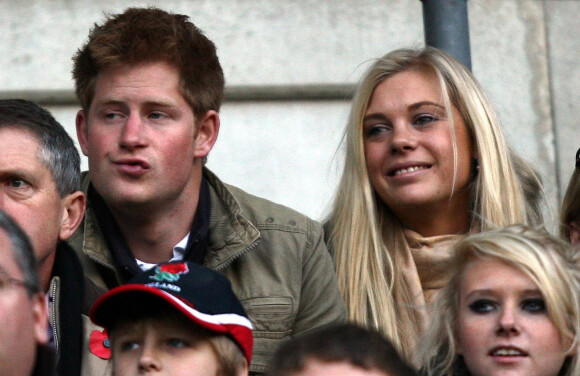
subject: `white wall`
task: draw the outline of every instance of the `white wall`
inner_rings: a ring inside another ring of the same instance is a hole
[[[267,85],[336,84],[356,82],[370,60],[398,47],[420,46],[423,42],[422,9],[420,0],[292,0],[280,1],[234,0],[96,1],[50,0],[22,1],[0,0],[0,23],[5,28],[0,43],[0,97],[13,96],[22,90],[39,90],[59,96],[58,90],[72,91],[71,56],[84,41],[93,22],[102,22],[103,11],[118,12],[129,6],[157,5],[168,10],[187,14],[216,43],[228,85]],[[580,140],[576,119],[578,111],[580,79],[578,64],[580,60],[579,24],[580,2],[573,0],[469,0],[468,4],[471,39],[473,70],[498,111],[512,146],[541,171],[553,213],[557,210],[560,195],[572,171],[572,161]],[[348,101],[252,102],[226,103],[223,108],[220,138],[210,157],[209,166],[225,180],[254,193],[291,206],[319,219],[331,198],[336,182],[336,165],[332,164],[348,110]],[[63,124],[74,133],[75,104],[48,106]]]

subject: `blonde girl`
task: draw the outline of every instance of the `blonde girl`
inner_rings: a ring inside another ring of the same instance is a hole
[[[441,266],[449,253],[449,246],[467,233],[485,230],[488,226],[541,221],[539,192],[540,184],[534,171],[509,149],[498,121],[488,101],[473,76],[462,64],[443,52],[429,47],[417,50],[403,49],[394,51],[377,60],[364,75],[355,94],[345,132],[346,153],[343,172],[327,225],[330,246],[334,253],[340,289],[348,307],[351,320],[366,326],[379,329],[409,358],[427,321],[424,309],[436,291],[446,284],[447,274]]]
[[[469,236],[456,244],[454,248],[454,257],[450,260],[449,269],[452,276],[448,285],[438,295],[432,315],[432,324],[419,349],[419,357],[428,376],[484,375],[489,376],[504,374],[528,376],[540,375],[557,376],[571,376],[580,374],[577,352],[580,332],[580,255],[570,244],[551,236],[545,231],[521,225],[515,225]]]

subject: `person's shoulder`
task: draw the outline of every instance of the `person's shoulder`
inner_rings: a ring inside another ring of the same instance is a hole
[[[232,185],[226,184],[226,186],[238,202],[243,212],[256,214],[257,216],[262,217],[266,215],[270,218],[276,218],[292,220],[303,223],[311,219],[306,215],[286,206],[252,194],[247,192],[240,188]]]
[[[286,206],[252,194],[236,186],[222,182],[218,177],[206,170],[206,178],[208,178],[210,185],[222,203],[231,209],[237,207],[242,215],[259,228],[263,228],[286,227],[295,231],[310,231],[314,228],[321,228],[321,225],[304,214]]]

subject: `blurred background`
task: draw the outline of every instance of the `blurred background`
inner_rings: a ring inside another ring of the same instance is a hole
[[[418,0],[167,0],[160,1],[92,0],[0,0],[0,24],[3,28],[0,40],[0,98],[18,97],[34,100],[48,108],[76,139],[74,120],[79,107],[74,96],[71,74],[71,57],[84,42],[93,23],[103,21],[105,12],[118,13],[130,6],[157,6],[168,11],[186,14],[216,44],[227,82],[226,100],[221,111],[222,124],[218,141],[209,158],[208,166],[226,182],[237,185],[249,192],[289,206],[320,220],[327,212],[336,186],[342,157],[340,143],[349,108],[350,90],[373,59],[399,47],[419,47],[425,44],[422,3]],[[467,4],[469,23],[472,69],[499,114],[510,144],[541,172],[549,202],[547,216],[557,216],[560,201],[574,166],[575,153],[580,146],[580,128],[577,124],[580,97],[580,0],[468,0]]]

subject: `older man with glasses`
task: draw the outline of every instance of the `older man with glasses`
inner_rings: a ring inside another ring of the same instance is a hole
[[[44,294],[41,293],[36,260],[30,242],[25,234],[4,212],[0,210],[0,327],[0,373],[5,376],[55,375],[54,360],[54,354],[46,345],[48,341],[47,324],[47,309]]]

